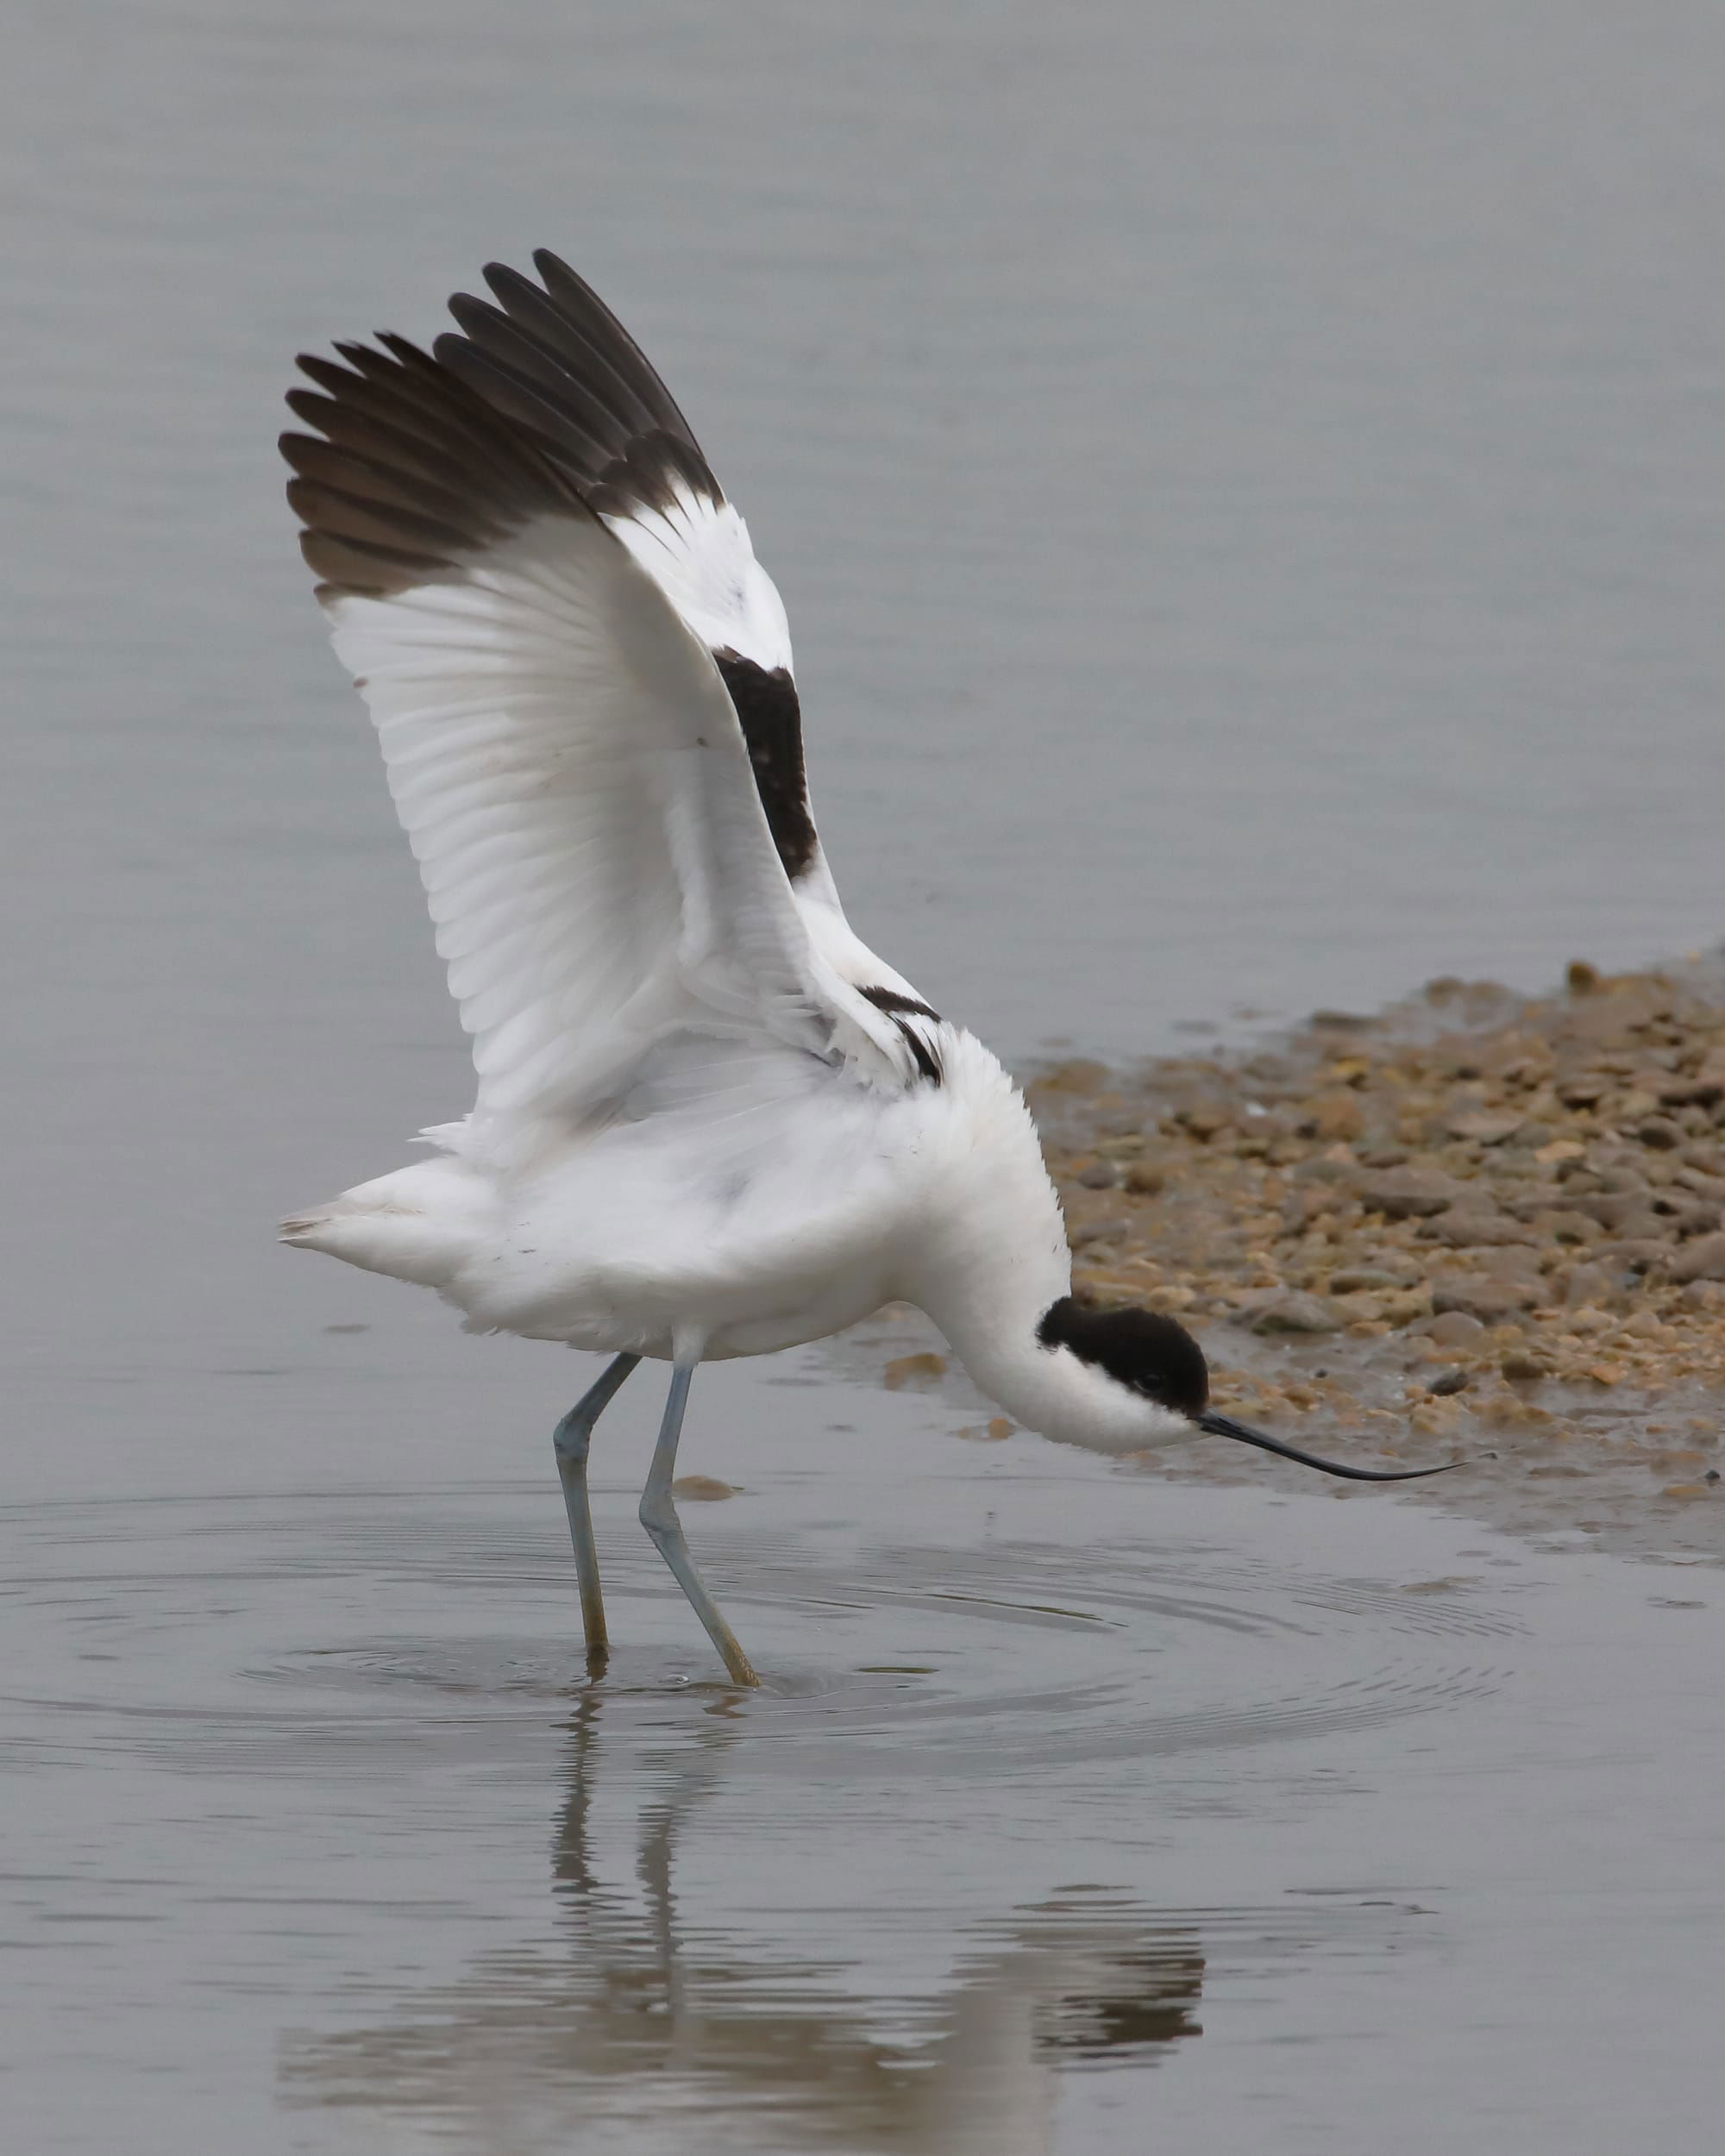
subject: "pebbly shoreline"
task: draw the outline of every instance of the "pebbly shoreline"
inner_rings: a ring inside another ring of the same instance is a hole
[[[1128,1072],[1076,1060],[1044,1071],[1026,1087],[1067,1213],[1078,1292],[1175,1312],[1199,1335],[1213,1363],[1215,1404],[1362,1464],[1468,1457],[1467,1466],[1416,1489],[1428,1498],[1527,1532],[1574,1532],[1615,1547],[1725,1556],[1725,975],[1699,964],[1607,978],[1578,962],[1561,993],[1530,999],[1491,984],[1443,980],[1377,1016],[1323,1012],[1274,1048],[1164,1059]],[[1222,1445],[1145,1457],[1142,1470],[1257,1481],[1271,1464]],[[1314,1480],[1276,1467],[1276,1481]]]

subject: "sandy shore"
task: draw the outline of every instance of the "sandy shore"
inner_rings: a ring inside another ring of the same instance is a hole
[[[1130,1071],[1073,1060],[1044,1072],[1026,1087],[1067,1211],[1080,1292],[1175,1312],[1200,1336],[1213,1364],[1216,1404],[1356,1464],[1411,1464],[1465,1457],[1468,1465],[1415,1489],[1421,1497],[1524,1532],[1580,1534],[1609,1547],[1719,1557],[1725,1549],[1725,974],[1715,964],[1606,978],[1578,963],[1562,993],[1540,999],[1448,979],[1371,1018],[1327,1012],[1272,1048],[1161,1060]],[[1144,1460],[1142,1472],[1310,1483],[1315,1478],[1220,1440]],[[895,1382],[939,1381],[932,1361],[920,1357]]]

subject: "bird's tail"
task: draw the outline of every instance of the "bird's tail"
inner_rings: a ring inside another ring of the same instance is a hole
[[[443,1289],[474,1251],[486,1206],[472,1174],[453,1161],[440,1159],[418,1163],[347,1191],[331,1200],[298,1212],[281,1222],[281,1240],[292,1246],[319,1250],[357,1267],[434,1288]]]

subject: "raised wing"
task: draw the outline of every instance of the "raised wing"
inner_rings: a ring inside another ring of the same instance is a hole
[[[395,801],[417,855],[481,1082],[470,1143],[513,1144],[523,1126],[602,1112],[655,1043],[691,1028],[845,1061],[873,1082],[906,1083],[925,1074],[903,1019],[860,992],[893,977],[850,938],[827,888],[800,906],[789,874],[819,875],[792,699],[794,785],[787,756],[783,705],[751,739],[722,664],[789,685],[782,609],[672,401],[627,336],[580,282],[542,257],[546,292],[494,271],[493,287],[555,317],[568,343],[555,409],[527,385],[526,332],[485,308],[486,334],[518,339],[507,360],[450,337],[430,357],[399,338],[338,347],[348,364],[302,360],[314,385],[288,400],[321,436],[284,436],[293,502],[338,651],[354,674],[378,726]]]
[[[588,505],[660,587],[687,625],[711,652],[735,704],[773,838],[789,879],[825,881],[806,790],[800,711],[786,613],[776,587],[754,556],[745,523],[724,497],[680,410],[633,340],[587,285],[548,249],[534,254],[543,287],[499,264],[483,273],[496,304],[459,293],[449,303],[464,335],[444,334],[433,345],[437,359],[524,430],[571,479]]]

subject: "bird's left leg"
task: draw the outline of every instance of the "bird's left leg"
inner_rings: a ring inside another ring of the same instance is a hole
[[[672,1493],[677,1450],[688,1392],[699,1355],[678,1356],[656,1447],[639,1508],[639,1518],[668,1565],[724,1660],[732,1680],[740,1685],[758,1686],[759,1678],[693,1567]]]
[[[617,1357],[555,1430],[554,1445],[565,1498],[577,1575],[590,1675],[601,1675],[608,1656],[608,1639],[587,1489],[587,1463],[592,1431],[599,1416],[641,1358],[627,1352]]]

